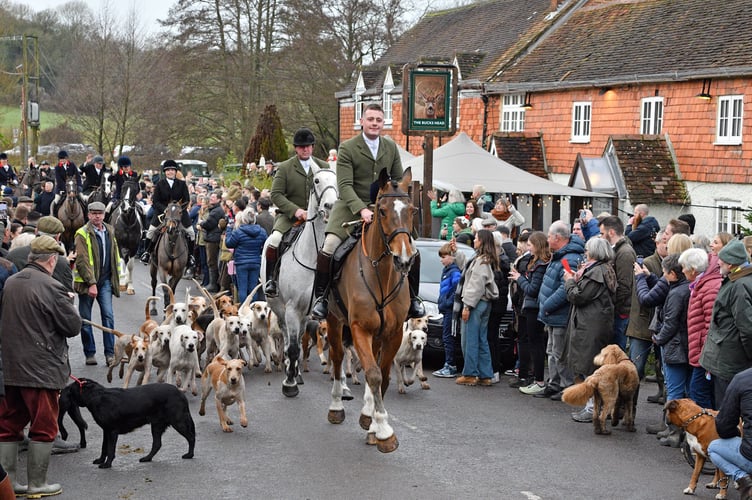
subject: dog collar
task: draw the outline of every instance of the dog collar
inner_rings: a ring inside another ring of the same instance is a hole
[[[686,429],[687,426],[693,421],[699,418],[704,415],[708,415],[714,418],[716,417],[706,409],[701,409],[703,410],[699,413],[691,417],[682,424],[682,427]]]

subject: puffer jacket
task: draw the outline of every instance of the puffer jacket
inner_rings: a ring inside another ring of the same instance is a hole
[[[712,314],[713,306],[723,279],[720,273],[718,258],[716,254],[710,254],[708,267],[701,276],[690,285],[690,296],[687,316],[688,336],[689,364],[695,367],[700,367],[699,358],[706,340]]]
[[[577,235],[572,235],[568,243],[552,254],[552,258],[546,269],[538,298],[539,309],[538,318],[543,324],[552,327],[567,327],[570,305],[567,299],[566,292],[564,288],[562,259],[567,259],[571,269],[576,270],[583,257],[584,251],[584,242]]]
[[[700,359],[700,365],[714,375],[728,381],[732,379],[734,375],[752,366],[752,309],[749,305],[752,301],[752,265],[747,265],[730,274],[723,282],[719,290],[714,306],[710,326],[706,340]]]
[[[646,216],[635,229],[630,225],[626,226],[625,234],[631,241],[636,255],[646,257],[652,255],[655,251],[656,246],[654,240],[656,235],[660,230],[660,226],[655,218],[651,216]]]
[[[660,318],[662,317],[660,310],[664,303],[668,294],[669,288],[669,282],[663,277],[659,278],[652,274],[646,277],[643,273],[636,277],[635,283],[638,299],[641,305],[655,308],[654,314],[654,318],[658,318],[656,322],[651,321],[649,328],[652,332],[660,331],[661,325]]]
[[[440,290],[438,302],[438,308],[440,313],[445,314],[451,314],[453,309],[456,289],[460,279],[461,272],[457,264],[453,262],[443,268],[440,284]]]
[[[688,280],[682,275],[680,280],[670,283],[669,291],[660,313],[661,329],[653,335],[653,341],[660,346],[663,362],[669,364],[679,364],[688,363],[687,311],[690,292]]]
[[[233,258],[236,265],[261,265],[261,258],[263,247],[267,237],[265,230],[260,226],[256,224],[245,224],[235,229],[228,227],[226,231],[225,244],[228,248],[235,248]]]
[[[538,259],[534,264],[532,269],[525,268],[518,278],[517,283],[524,295],[522,310],[537,310],[539,307],[538,302],[538,298],[548,263]]]

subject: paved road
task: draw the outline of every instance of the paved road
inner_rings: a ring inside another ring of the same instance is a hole
[[[660,407],[643,402],[656,388],[652,385],[643,386],[637,417],[639,432],[631,434],[617,428],[611,436],[595,436],[591,425],[574,423],[569,416],[573,409],[562,403],[532,398],[507,387],[506,380],[491,388],[458,386],[451,380],[430,378],[431,391],[410,387],[407,395],[398,395],[392,384],[387,395],[387,408],[401,445],[396,452],[385,455],[364,444],[365,434],[357,424],[363,391],[355,386],[356,399],[346,404],[347,419],[338,427],[327,422],[330,382],[314,362],[298,397],[290,399],[281,396],[281,373],[264,374],[258,367],[246,374],[249,426],[245,429],[236,424],[234,434],[222,434],[213,404],[207,405],[207,416],[198,416],[199,397],[188,396],[197,429],[196,456],[191,460],[181,460],[187,444],[172,428],[165,433],[164,446],[151,463],[139,463],[137,458],[147,452],[151,443],[148,427],[121,437],[112,470],[101,470],[90,462],[99,455],[101,432],[84,408],[83,413],[89,421],[88,448],[77,453],[52,457],[49,476],[65,486],[60,499],[297,498],[324,499],[378,498],[447,499],[466,498],[523,499],[629,499],[682,498],[691,471],[678,450],[659,446],[655,438],[644,433],[644,426],[659,417]],[[137,264],[138,294],[116,300],[116,328],[133,332],[143,319],[143,302],[148,293],[146,268]],[[72,373],[106,382],[101,352],[99,366],[85,366],[79,338],[71,340]],[[711,499],[716,493],[699,486],[696,498]],[[232,406],[229,415],[237,417],[237,407]],[[711,478],[703,475],[701,485]]]

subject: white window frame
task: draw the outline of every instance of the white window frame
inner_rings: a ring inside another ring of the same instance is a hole
[[[590,141],[591,126],[592,122],[592,102],[574,102],[572,110],[572,119],[571,138],[570,142],[575,143],[589,143]]]
[[[742,145],[743,119],[743,95],[718,96],[718,108],[716,128],[716,144],[733,145]]]
[[[664,99],[663,97],[648,97],[641,100],[641,122],[640,133],[644,135],[657,135],[661,134],[662,130]]]
[[[391,85],[387,86],[386,83],[383,90],[382,105],[384,112],[384,122],[385,126],[391,126],[393,123],[393,114],[392,110],[393,104],[393,98],[391,92],[395,86]]]
[[[525,94],[505,94],[502,99],[501,132],[523,132],[525,129],[525,115],[526,111],[523,107],[525,98]]]
[[[716,203],[716,220],[717,232],[725,231],[733,235],[740,234],[742,231],[743,218],[742,213],[742,202],[726,200],[718,200]]]

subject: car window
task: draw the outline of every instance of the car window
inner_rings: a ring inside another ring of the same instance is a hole
[[[441,245],[427,245],[423,246],[419,240],[418,245],[421,252],[421,270],[420,283],[440,283],[443,266],[439,257],[438,252]],[[468,259],[475,253],[473,249],[465,245],[458,246],[458,250],[464,253]]]

